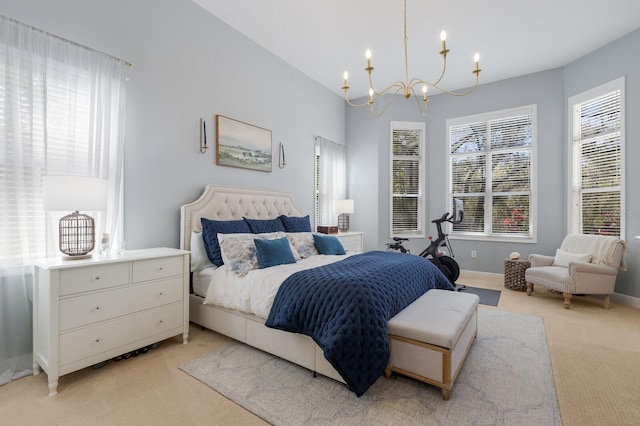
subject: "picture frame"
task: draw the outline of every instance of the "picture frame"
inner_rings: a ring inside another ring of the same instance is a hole
[[[220,115],[216,115],[216,164],[218,165],[241,168],[265,172],[272,172],[272,133],[270,130],[255,126],[244,122]]]

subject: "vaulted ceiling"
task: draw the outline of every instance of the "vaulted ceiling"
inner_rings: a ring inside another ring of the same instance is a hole
[[[441,1],[407,0],[407,22],[409,79],[415,76],[429,81],[437,79],[442,69],[440,31],[447,30],[447,47],[450,51],[443,85],[451,89],[459,89],[473,85],[473,54],[480,53],[481,84],[550,69],[562,66],[640,27],[640,11],[637,0],[520,0],[457,0]],[[206,10],[334,92],[341,94],[343,71],[349,70],[352,97],[366,95],[368,88],[364,51],[371,48],[374,84],[379,88],[404,79],[403,38],[403,0],[323,0],[319,1],[297,0],[192,0]]]

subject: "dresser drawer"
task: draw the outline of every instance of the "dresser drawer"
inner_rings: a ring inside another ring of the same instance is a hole
[[[134,283],[169,277],[183,274],[183,258],[181,257],[167,257],[147,260],[137,261],[133,262],[133,271],[132,280]]]
[[[164,280],[124,287],[112,290],[61,299],[59,311],[59,327],[60,331],[91,324],[135,312],[144,310],[175,302],[184,300],[182,277],[174,277]]]
[[[129,263],[120,263],[115,264],[94,266],[64,270],[60,271],[59,280],[60,284],[59,293],[61,296],[96,290],[129,284]]]
[[[62,334],[59,338],[59,363],[61,367],[86,358],[127,345],[154,335],[164,333],[174,329],[179,329],[183,327],[184,316],[182,301],[150,310],[144,311],[136,314],[120,318],[93,326]]]

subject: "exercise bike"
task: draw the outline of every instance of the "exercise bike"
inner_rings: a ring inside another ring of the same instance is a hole
[[[454,199],[454,213],[449,216],[449,212],[445,213],[439,218],[431,221],[436,224],[437,232],[437,237],[435,240],[429,235],[430,244],[418,255],[430,260],[433,264],[437,266],[440,270],[458,290],[465,288],[454,283],[459,278],[460,270],[458,263],[454,259],[454,254],[447,234],[442,231],[442,222],[448,222],[455,224],[460,223],[463,219],[463,209],[461,200]],[[403,241],[408,241],[409,238],[393,237],[394,242],[386,244],[389,249],[397,250],[403,253],[410,253],[410,251],[403,246]],[[440,247],[446,247],[450,256],[440,252]]]

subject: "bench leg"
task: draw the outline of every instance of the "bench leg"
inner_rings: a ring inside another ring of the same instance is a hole
[[[448,401],[450,397],[450,392],[452,391],[443,388],[442,390],[442,394],[443,400]]]
[[[533,284],[528,282],[526,283],[527,291],[527,295],[530,296],[533,290]]]
[[[387,379],[391,377],[392,372],[391,368],[387,367],[384,372],[384,374]]]

